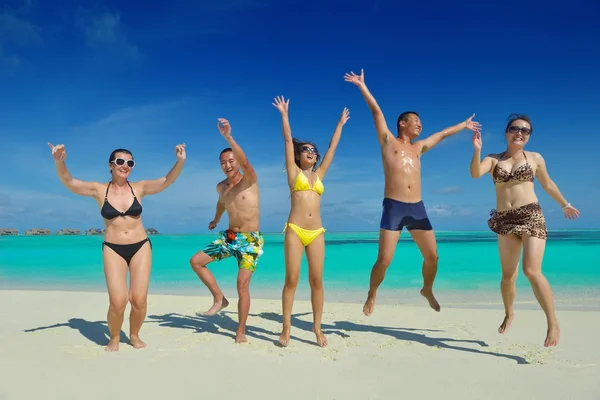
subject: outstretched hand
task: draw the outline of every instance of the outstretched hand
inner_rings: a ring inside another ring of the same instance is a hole
[[[231,136],[231,127],[227,119],[222,118],[218,118],[218,121],[217,126],[219,131],[223,137],[227,139]]]
[[[284,100],[286,99],[282,96],[277,96],[272,104],[283,114],[287,113],[289,108],[289,103],[290,99]]]
[[[186,152],[185,150],[186,144],[180,144],[175,147],[175,152],[177,159],[182,161],[186,160]]]
[[[476,150],[481,150],[482,146],[482,142],[481,133],[480,131],[475,131],[472,138],[473,145]]]
[[[339,121],[339,124],[343,126],[348,121],[350,117],[349,113],[350,113],[348,108],[344,107],[346,108],[344,108]]]
[[[466,130],[467,129],[475,132],[479,132],[481,129],[481,125],[479,122],[473,121],[471,120],[474,118],[475,114],[472,114],[469,118],[464,121]]]
[[[563,210],[564,214],[567,219],[573,220],[578,218],[580,214],[578,210],[570,204],[563,208]]]
[[[50,143],[48,143],[49,148],[50,147],[52,154],[53,159],[56,161],[62,161],[66,159],[67,155],[66,154],[65,147],[62,143],[56,146],[54,146]]]
[[[363,86],[365,84],[364,79],[364,71],[362,68],[361,71],[360,75],[356,75],[354,72],[346,73],[344,76],[345,81],[353,83],[359,87]]]

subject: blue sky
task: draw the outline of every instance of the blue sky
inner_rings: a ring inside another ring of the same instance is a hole
[[[398,113],[411,109],[420,112],[425,136],[466,119],[472,112],[483,126],[484,153],[504,150],[503,127],[510,112],[529,113],[535,126],[528,150],[541,152],[556,183],[567,199],[582,211],[579,221],[566,221],[557,205],[536,185],[550,228],[600,228],[599,194],[597,114],[600,109],[600,28],[596,20],[600,7],[595,1],[570,1],[568,6],[524,1],[488,2],[417,2],[371,1],[278,2],[269,0],[171,1],[167,3],[10,0],[0,10],[0,127],[5,165],[0,178],[0,227],[29,228],[100,227],[103,223],[95,201],[69,193],[56,177],[47,142],[66,144],[70,172],[78,179],[104,181],[108,180],[107,156],[116,147],[130,148],[138,163],[131,180],[154,178],[164,175],[175,161],[174,146],[185,141],[189,158],[178,181],[165,192],[145,199],[144,224],[166,233],[203,233],[214,214],[215,184],[223,178],[217,155],[226,144],[215,127],[218,116],[230,119],[234,135],[258,170],[262,196],[262,231],[281,231],[289,210],[279,112],[270,104],[277,94],[291,98],[290,117],[294,136],[315,140],[323,152],[344,106],[352,112],[325,183],[322,211],[325,226],[331,231],[377,231],[384,188],[380,152],[370,113],[357,88],[343,80],[344,72],[365,70],[366,82],[382,107],[392,130]],[[436,230],[487,229],[486,221],[496,201],[490,176],[473,181],[468,172],[472,150],[469,131],[464,131],[423,156],[423,197]]]

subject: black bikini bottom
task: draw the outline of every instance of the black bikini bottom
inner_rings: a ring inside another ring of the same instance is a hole
[[[110,248],[123,258],[127,263],[128,266],[132,258],[146,242],[150,242],[150,246],[152,249],[152,244],[149,238],[147,238],[139,242],[130,244],[116,244],[104,241],[102,244],[104,246],[105,245]]]

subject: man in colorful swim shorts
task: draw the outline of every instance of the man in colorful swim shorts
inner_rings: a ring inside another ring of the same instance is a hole
[[[419,249],[424,259],[422,268],[423,280],[423,287],[420,292],[428,301],[430,306],[436,311],[440,311],[440,306],[433,293],[433,284],[437,272],[438,256],[435,236],[424,205],[422,201],[421,184],[421,156],[446,138],[466,129],[479,132],[480,124],[471,120],[474,115],[459,124],[445,129],[419,141],[414,141],[420,134],[423,128],[417,112],[403,112],[397,120],[398,137],[394,137],[388,127],[382,111],[365,84],[363,70],[359,76],[353,73],[345,74],[345,80],[354,84],[359,88],[373,115],[376,131],[381,147],[385,183],[382,218],[381,217],[378,257],[372,269],[370,279],[370,288],[366,302],[362,312],[369,317],[375,309],[376,291],[384,279],[386,271],[393,258],[402,228],[406,227]]]
[[[217,127],[230,146],[222,151],[219,156],[221,167],[227,178],[218,183],[216,189],[219,197],[217,202],[215,216],[208,226],[211,231],[216,227],[225,211],[227,211],[229,222],[229,229],[220,232],[221,237],[215,240],[193,256],[190,261],[191,267],[213,295],[214,303],[210,309],[202,315],[211,316],[230,305],[228,301],[224,296],[213,275],[206,266],[213,261],[235,256],[238,263],[238,271],[237,288],[239,297],[238,304],[238,315],[239,323],[235,343],[242,343],[247,342],[245,334],[246,322],[250,307],[250,299],[249,288],[251,277],[263,252],[264,240],[259,228],[259,204],[260,196],[256,173],[240,146],[236,143],[231,134],[231,127],[227,119],[219,119]]]

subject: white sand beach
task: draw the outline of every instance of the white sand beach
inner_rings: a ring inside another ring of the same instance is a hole
[[[462,308],[444,308],[438,314],[425,306],[379,305],[371,317],[362,315],[362,304],[326,303],[323,321],[330,345],[326,348],[316,347],[311,329],[310,302],[295,302],[292,341],[288,349],[275,346],[281,328],[280,301],[253,299],[248,325],[249,344],[235,345],[233,339],[237,321],[236,298],[225,312],[213,317],[199,317],[194,314],[208,308],[212,299],[194,296],[149,295],[148,315],[141,336],[149,347],[137,351],[125,342],[117,353],[105,353],[107,294],[101,293],[1,290],[0,298],[0,399],[182,399],[395,399],[408,398],[431,399],[600,399],[600,347],[598,343],[600,311],[558,311],[563,335],[557,348],[544,348],[545,320],[541,310],[517,309],[516,319],[510,332],[503,336],[496,332],[503,315],[502,309]],[[123,331],[128,334],[128,307]]]

